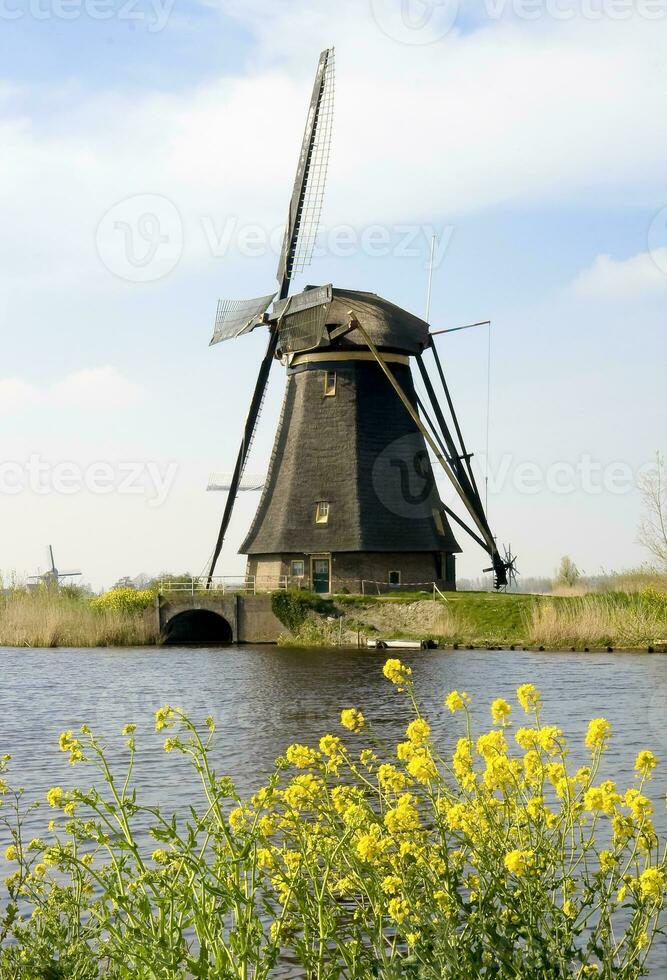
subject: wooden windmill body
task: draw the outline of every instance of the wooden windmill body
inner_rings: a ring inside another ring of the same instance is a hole
[[[428,323],[375,294],[326,286],[308,287],[297,295],[288,295],[292,277],[310,261],[320,214],[329,149],[333,101],[333,50],[327,50],[320,56],[289,212],[278,272],[279,291],[253,300],[220,302],[212,343],[239,337],[260,326],[268,329],[269,341],[257,378],[209,572],[209,584],[220,554],[259,415],[272,362],[282,360],[287,376],[283,405],[267,477],[255,518],[239,552],[247,556],[247,573],[255,581],[280,582],[325,592],[364,592],[366,584],[399,588],[456,588],[455,555],[460,551],[448,518],[466,530],[491,557],[496,587],[505,586],[510,564],[500,556],[486,518],[467,451]],[[444,470],[473,524],[474,530],[441,500],[433,474],[432,459]],[[446,407],[439,400],[422,355],[432,352]],[[428,397],[428,407],[417,397],[410,362],[416,363]]]

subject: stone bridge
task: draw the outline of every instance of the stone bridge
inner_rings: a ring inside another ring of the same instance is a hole
[[[157,615],[159,632],[165,643],[175,644],[192,642],[203,643],[275,643],[285,628],[272,612],[270,595],[244,595],[204,590],[191,592],[177,591],[160,593],[157,600]]]

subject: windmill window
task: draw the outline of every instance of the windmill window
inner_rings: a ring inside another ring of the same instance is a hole
[[[390,570],[388,573],[388,581],[389,585],[396,586],[401,586],[401,570]]]
[[[433,512],[433,518],[437,532],[441,535],[444,535],[444,526],[442,518],[440,511],[434,508],[432,514]]]
[[[319,524],[325,524],[329,522],[330,505],[329,501],[317,501],[316,507],[315,522]]]
[[[305,573],[305,564],[304,560],[292,560],[290,564],[290,571],[291,577],[296,578],[302,578]]]
[[[327,397],[335,396],[336,392],[336,371],[326,371],[324,377],[324,395]]]

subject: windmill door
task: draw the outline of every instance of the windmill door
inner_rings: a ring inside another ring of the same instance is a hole
[[[313,590],[317,593],[330,593],[330,558],[326,557],[324,558],[312,558],[312,576]]]

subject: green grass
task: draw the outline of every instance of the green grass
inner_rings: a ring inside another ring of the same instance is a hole
[[[406,624],[397,624],[395,615],[388,615],[392,607],[428,601],[429,597],[423,593],[400,593],[393,596],[348,596],[335,598],[336,606],[364,636],[376,636],[385,639],[424,639],[447,645],[544,647],[548,649],[662,648],[667,641],[667,597],[653,589],[645,589],[641,592],[608,592],[566,596],[552,596],[509,593],[467,592],[446,593],[446,600],[436,599],[442,611],[441,620],[420,626],[408,623],[410,616],[406,607]],[[385,624],[377,626],[383,608],[387,610]],[[375,618],[375,627],[364,624],[364,618]]]

